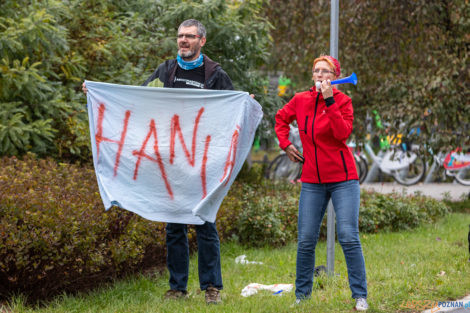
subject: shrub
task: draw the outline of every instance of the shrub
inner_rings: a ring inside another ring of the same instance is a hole
[[[5,298],[14,293],[24,293],[30,300],[43,299],[62,292],[80,290],[143,268],[163,264],[165,253],[164,224],[147,221],[132,213],[115,208],[105,212],[98,191],[94,171],[90,168],[79,167],[74,165],[58,164],[51,160],[36,160],[29,154],[23,161],[13,157],[0,159],[0,298]]]
[[[249,185],[235,183],[222,205],[218,218],[219,224],[225,232],[225,238],[236,240],[243,244],[250,246],[260,246],[264,245],[279,246],[297,238],[297,229],[298,199],[300,191],[300,186],[286,183],[276,183],[265,181],[262,183]],[[409,195],[396,193],[388,194],[382,194],[369,191],[362,191],[359,219],[359,227],[361,232],[370,233],[381,231],[397,231],[415,228],[421,224],[433,222],[450,211],[448,207],[444,202],[426,197],[419,193]],[[320,239],[326,239],[326,218],[324,218],[320,229]],[[230,229],[223,228],[230,221]],[[226,217],[230,211],[230,218]]]
[[[445,203],[426,197],[419,193],[412,195],[401,194],[397,193],[385,194],[381,194],[373,192],[362,192],[361,197],[361,203],[359,219],[359,223],[361,232],[376,232],[379,230],[388,230],[395,231],[408,229],[416,227],[421,224],[435,221],[438,218],[449,212],[449,209]]]
[[[217,220],[221,240],[235,240],[243,244],[251,246],[261,246],[265,245],[280,246],[296,238],[297,234],[297,206],[299,190],[298,185],[271,182],[264,179],[265,164],[253,164],[250,168],[245,164],[221,206]]]
[[[279,246],[295,239],[297,235],[297,206],[299,190],[298,185],[288,184],[279,184],[268,181],[264,181],[261,183],[248,184],[237,180],[233,185],[229,193],[222,204],[218,217],[219,232],[222,232],[225,239],[231,240],[235,240],[245,245],[252,246],[261,246],[266,245],[275,246]]]
[[[266,168],[266,163],[253,163],[250,167],[246,161],[238,174],[236,180],[237,182],[254,186],[258,186],[262,184],[264,180]]]
[[[450,208],[451,212],[466,213],[470,213],[470,191],[467,195],[463,194],[460,199],[460,201],[452,201],[449,196],[445,198],[444,201]]]

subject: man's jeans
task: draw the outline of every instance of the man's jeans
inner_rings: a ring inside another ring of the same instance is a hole
[[[204,225],[196,225],[196,230],[198,249],[198,269],[200,286],[201,290],[206,290],[209,285],[221,290],[223,287],[222,282],[220,256],[220,243],[215,223],[206,222]],[[167,265],[170,275],[169,283],[172,290],[186,291],[189,271],[189,250],[187,234],[187,225],[183,224],[168,223],[166,227],[167,261]]]
[[[330,198],[332,199],[336,217],[337,236],[346,260],[349,282],[353,298],[367,298],[367,287],[365,265],[359,235],[358,224],[360,197],[360,188],[357,180],[350,180],[345,182],[320,184],[302,183],[299,205],[298,228],[298,242],[296,276],[296,298],[301,299],[310,297],[312,290],[315,261],[315,249],[319,236],[320,226]]]

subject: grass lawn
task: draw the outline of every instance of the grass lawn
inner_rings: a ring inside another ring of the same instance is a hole
[[[294,283],[295,277],[296,245],[294,243],[282,248],[247,249],[238,245],[230,243],[222,245],[222,269],[224,284],[222,295],[223,304],[207,306],[204,301],[204,293],[199,291],[196,256],[191,259],[189,287],[189,299],[176,301],[165,301],[161,298],[168,288],[168,275],[139,276],[120,281],[87,294],[60,297],[43,308],[28,308],[23,305],[20,297],[13,300],[10,310],[14,312],[182,312],[352,312],[354,302],[350,297],[345,260],[339,244],[336,245],[335,271],[337,275],[330,278],[323,276],[315,279],[312,298],[301,305],[293,307],[295,297],[293,291],[277,297],[264,290],[250,297],[245,298],[240,295],[242,288],[253,282],[265,284],[284,283]],[[427,225],[411,231],[395,233],[362,234],[361,238],[365,257],[368,281],[370,312],[403,312],[411,310],[400,306],[404,302],[415,300],[427,300],[438,301],[459,299],[470,293],[470,267],[467,237],[470,221],[470,214],[454,213],[433,225]],[[317,265],[326,264],[326,242],[320,242],[317,247]],[[246,254],[248,260],[265,262],[263,265],[253,264],[243,265],[234,263],[234,259],[241,254]]]

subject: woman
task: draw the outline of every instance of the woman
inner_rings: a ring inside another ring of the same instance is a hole
[[[275,128],[280,147],[285,150],[289,158],[294,162],[304,162],[301,179],[302,185],[299,203],[297,264],[296,271],[296,304],[311,296],[315,261],[315,247],[318,239],[321,223],[328,203],[331,197],[336,214],[337,235],[346,259],[350,287],[353,297],[356,301],[356,310],[364,311],[368,309],[366,275],[364,259],[359,236],[358,221],[360,198],[360,191],[355,162],[346,142],[352,131],[353,117],[353,109],[351,99],[331,85],[331,81],[340,77],[340,63],[332,56],[321,56],[313,62],[313,81],[319,86],[297,94],[276,114],[276,124]],[[297,121],[302,142],[304,157],[296,148],[289,140],[289,124],[295,120]]]

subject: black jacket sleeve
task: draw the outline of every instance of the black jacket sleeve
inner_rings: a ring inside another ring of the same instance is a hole
[[[143,86],[147,86],[148,84],[156,79],[159,79],[163,85],[164,84],[165,84],[167,80],[168,72],[167,74],[168,61],[166,61],[158,66],[158,67],[145,81],[142,85]]]
[[[216,71],[212,77],[207,81],[207,87],[208,89],[217,90],[234,90],[234,88],[231,80],[227,73],[220,67],[218,67]]]

